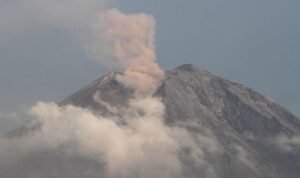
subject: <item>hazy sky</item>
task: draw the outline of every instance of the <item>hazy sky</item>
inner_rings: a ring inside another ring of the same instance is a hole
[[[189,0],[165,0],[161,1],[153,0],[120,0],[106,6],[116,7],[126,12],[144,12],[152,14],[156,18],[157,26],[156,45],[159,63],[166,69],[173,68],[180,64],[189,63],[195,64],[225,78],[244,84],[272,97],[281,104],[300,116],[300,72],[299,68],[300,62],[300,0]],[[83,31],[88,24],[86,20],[93,11],[103,8],[103,3],[96,0],[67,0],[62,3],[58,0],[46,0],[42,1],[28,0],[0,0],[0,133],[6,132],[14,127],[17,119],[14,113],[22,112],[39,100],[58,102],[87,84],[109,71],[109,70],[99,65],[88,56],[82,46]]]

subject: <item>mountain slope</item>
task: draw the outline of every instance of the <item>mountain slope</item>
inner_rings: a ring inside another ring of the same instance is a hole
[[[287,110],[273,101],[273,100],[255,91],[240,84],[234,83],[216,76],[204,70],[200,70],[195,66],[186,64],[167,72],[165,79],[155,94],[155,96],[162,98],[167,109],[166,122],[186,121],[194,121],[209,122],[214,119],[222,123],[222,127],[228,127],[241,134],[252,134],[256,136],[273,136],[282,132],[288,135],[299,134],[300,122],[298,118]],[[70,104],[86,108],[86,107],[103,111],[106,107],[95,101],[95,94],[101,94],[101,99],[106,102],[116,106],[126,105],[126,101],[131,97],[132,91],[121,85],[115,78],[118,73],[112,73],[95,81],[90,85],[84,88],[77,93],[69,97],[59,104],[64,105]],[[210,123],[210,126],[219,127],[216,123]]]
[[[290,159],[299,153],[286,153],[275,147],[272,143],[275,138],[282,134],[290,136],[298,135],[300,131],[300,121],[297,117],[281,106],[277,104],[271,99],[257,92],[240,84],[234,83],[213,75],[205,70],[201,70],[192,65],[182,65],[175,69],[167,72],[165,80],[154,96],[161,97],[166,107],[166,123],[188,128],[192,131],[197,132],[201,132],[204,127],[212,132],[225,150],[223,154],[209,161],[214,163],[215,169],[218,169],[218,177],[299,177],[299,173],[300,164],[299,160]],[[110,98],[111,94],[106,94],[107,90],[124,98],[128,98],[128,91],[124,92],[122,87],[117,87],[112,84],[116,82],[112,77],[109,83],[102,83],[98,80],[86,91],[94,91],[98,90],[105,95],[103,98]],[[79,96],[83,96],[91,101],[93,97],[86,92],[71,96],[61,104],[74,104],[82,107],[82,100],[78,102]],[[90,107],[97,109],[93,101],[83,107]],[[98,109],[104,109],[98,103]],[[107,99],[107,103],[114,100]]]
[[[181,160],[184,164],[184,176],[191,178],[197,177],[204,178],[280,178],[285,177],[298,178],[300,174],[300,149],[294,149],[287,151],[280,148],[277,143],[278,137],[284,135],[288,138],[300,135],[300,119],[270,99],[244,86],[213,75],[192,65],[182,65],[175,69],[167,72],[165,79],[154,95],[161,98],[165,106],[165,121],[167,125],[186,129],[194,137],[199,137],[199,149],[204,151],[200,166],[196,167],[190,160],[182,155],[187,154],[190,150],[182,150]],[[126,106],[132,97],[133,91],[125,87],[115,79],[118,73],[112,73],[95,81],[78,92],[61,102],[59,106],[73,105],[91,109],[95,113],[108,116],[114,114],[111,110],[110,106],[121,108]],[[94,169],[96,163],[87,162],[81,158],[64,157],[59,154],[47,153],[52,156],[42,156],[38,153],[32,157],[26,158],[15,167],[8,169],[4,175],[9,175],[17,169],[26,165],[23,171],[20,175],[29,176],[28,170],[35,170],[34,166],[25,162],[39,162],[44,163],[35,175],[45,175],[53,165],[63,167],[69,171],[61,170],[47,177],[61,176],[68,177],[105,177]],[[11,135],[29,134],[31,127],[24,127],[15,131]],[[38,129],[35,125],[34,129]]]
[[[272,143],[274,139],[281,134],[290,135],[298,135],[300,126],[298,118],[279,105],[275,103],[270,99],[248,88],[213,75],[206,71],[200,70],[194,66],[190,65],[183,65],[169,72],[164,83],[157,93],[157,95],[162,96],[167,109],[167,121],[173,123],[187,123],[191,121],[207,128],[213,132],[225,150],[223,155],[217,158],[216,162],[220,163],[219,177],[299,177],[299,150],[295,152],[285,153],[275,147]],[[193,125],[196,130],[198,126]],[[298,160],[293,159],[298,156]]]

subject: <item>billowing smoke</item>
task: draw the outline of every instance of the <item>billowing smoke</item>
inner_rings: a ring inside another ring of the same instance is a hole
[[[96,23],[94,32],[97,40],[94,44],[93,48],[96,52],[96,53],[100,51],[111,57],[118,66],[124,71],[124,75],[119,76],[119,80],[128,87],[135,89],[137,96],[151,95],[157,88],[160,85],[161,81],[164,77],[164,72],[156,62],[156,57],[154,41],[155,29],[155,21],[152,16],[144,14],[133,14],[127,15],[122,13],[116,9],[113,9],[100,13],[98,20]],[[105,42],[105,48],[103,51],[103,45],[99,42]],[[98,60],[102,61],[102,60],[98,55]]]
[[[99,170],[104,169],[101,173],[102,177],[146,178],[150,177],[169,178],[184,177],[184,170],[183,160],[187,160],[200,167],[205,165],[204,156],[204,151],[210,151],[213,153],[219,153],[219,146],[217,142],[209,136],[197,135],[191,135],[188,131],[183,128],[166,126],[163,119],[164,111],[164,107],[158,98],[147,97],[143,99],[136,99],[131,101],[127,110],[119,111],[122,116],[108,117],[93,114],[90,110],[71,106],[60,107],[53,103],[39,103],[30,110],[30,114],[34,119],[31,124],[41,126],[39,128],[24,136],[1,140],[0,155],[0,171],[2,166],[5,167],[9,164],[13,165],[26,156],[46,151],[58,152],[62,152],[68,155],[74,155],[83,157],[89,160],[98,162],[99,166]],[[125,121],[125,124],[120,124],[120,120]],[[183,150],[190,150],[184,153]]]
[[[69,153],[82,156],[100,163],[105,163],[105,174],[109,177],[136,177],[143,177],[144,174],[148,177],[175,177],[181,174],[181,165],[177,156],[179,152],[179,146],[175,137],[180,134],[188,134],[178,129],[167,128],[161,119],[163,114],[164,108],[160,101],[154,98],[148,98],[146,99],[132,102],[130,108],[123,114],[122,118],[108,118],[97,115],[88,110],[71,106],[60,107],[53,103],[39,103],[31,109],[31,114],[37,123],[41,123],[41,128],[32,135],[24,137],[20,139],[18,138],[10,140],[9,149],[5,148],[5,146],[0,148],[1,152],[14,149],[13,156],[17,153],[26,155],[39,150],[62,150]],[[118,125],[119,119],[126,120],[126,125]],[[144,110],[145,114],[142,118],[136,111]],[[10,152],[8,151],[3,155],[8,156]],[[62,145],[70,145],[65,147]]]

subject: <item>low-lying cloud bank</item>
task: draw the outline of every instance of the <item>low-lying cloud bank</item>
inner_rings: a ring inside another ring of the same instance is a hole
[[[107,118],[102,116],[93,114],[90,110],[71,106],[60,107],[53,103],[39,103],[35,106],[30,111],[34,124],[39,124],[40,128],[24,136],[1,140],[0,154],[1,164],[10,163],[35,152],[49,150],[55,151],[59,150],[69,154],[79,155],[91,160],[96,161],[105,165],[104,174],[108,177],[175,177],[183,177],[183,165],[180,155],[193,162],[200,167],[204,165],[204,152],[207,151],[201,144],[208,144],[218,146],[218,143],[208,137],[192,135],[183,128],[166,126],[163,119],[164,111],[164,107],[159,99],[150,97],[131,101],[128,110],[122,112],[122,117]],[[189,153],[184,153],[183,150],[189,150]],[[220,151],[217,149],[212,152]]]
[[[160,119],[163,112],[163,107],[157,99],[149,98],[139,102],[144,104],[147,108],[140,108],[139,103],[136,107],[137,102],[133,102],[128,113],[124,113],[122,121],[127,120],[126,125],[118,125],[119,118],[106,118],[94,115],[91,111],[73,106],[60,107],[53,103],[39,103],[31,109],[31,113],[36,122],[41,123],[41,128],[26,136],[9,140],[9,143],[2,147],[1,153],[13,149],[19,154],[28,154],[35,151],[42,150],[56,150],[60,149],[65,145],[70,145],[62,148],[67,152],[78,154],[97,161],[106,163],[108,174],[115,176],[126,173],[134,175],[137,167],[142,166],[149,174],[160,166],[160,176],[164,177],[169,171],[177,174],[180,169],[180,163],[176,156],[179,150],[179,146],[174,138],[175,134],[187,134],[175,129],[167,128]],[[145,116],[138,116],[137,111],[143,109]],[[8,157],[9,153],[4,154]]]

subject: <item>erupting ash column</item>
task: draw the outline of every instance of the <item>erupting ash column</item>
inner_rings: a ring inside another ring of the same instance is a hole
[[[104,41],[107,46],[105,53],[112,58],[121,69],[124,70],[124,75],[118,77],[118,80],[128,87],[133,88],[135,91],[135,97],[143,97],[152,95],[160,84],[162,79],[164,78],[164,72],[156,62],[156,55],[154,42],[155,30],[155,21],[152,16],[144,14],[133,14],[127,15],[122,13],[116,9],[101,12],[100,17],[99,31],[97,36],[101,38],[100,41]]]

